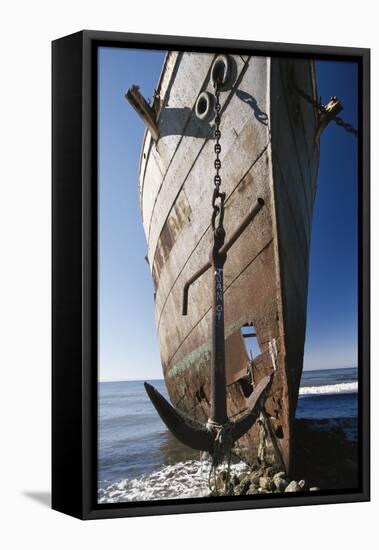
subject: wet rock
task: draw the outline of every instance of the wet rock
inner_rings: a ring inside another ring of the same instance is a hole
[[[268,466],[270,467],[265,468],[265,476],[270,477],[274,476],[277,471],[273,466]]]
[[[233,487],[232,483],[228,483],[230,484],[226,484],[224,491],[225,495],[229,496],[233,496],[235,494],[234,485]]]
[[[284,492],[288,485],[288,481],[284,478],[283,477],[279,477],[275,478],[275,476],[273,480],[274,485],[279,492]]]
[[[313,486],[315,487],[311,487],[310,486],[309,491],[319,491],[320,489],[319,487]]]
[[[253,486],[251,485],[246,494],[248,495],[252,495],[259,494],[258,489],[257,489]]]
[[[226,481],[228,476],[226,471],[221,471],[219,475],[220,479],[224,482]]]
[[[239,490],[239,494],[241,495],[243,495],[247,494],[252,484],[250,479],[246,479],[238,486]]]
[[[271,478],[266,476],[265,477],[261,477],[259,481],[259,486],[264,490],[271,491],[275,489],[275,486]]]
[[[302,491],[301,487],[299,485],[296,481],[291,481],[286,487],[284,492],[298,492]]]
[[[261,473],[258,469],[258,471],[253,473],[250,477],[251,483],[256,487],[258,487],[260,484]]]
[[[239,479],[238,475],[234,474],[232,478],[232,484],[235,486],[239,485],[240,481],[240,477]]]
[[[289,481],[286,477],[286,473],[283,471],[281,471],[276,473],[273,477],[273,482],[277,490],[281,491],[285,490],[289,483]]]

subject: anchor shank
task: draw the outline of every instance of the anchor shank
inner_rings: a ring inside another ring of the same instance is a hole
[[[211,420],[216,423],[223,425],[227,423],[228,419],[227,415],[226,394],[225,355],[224,320],[223,276],[223,267],[225,260],[224,255],[217,254],[214,258],[213,268],[213,294],[212,317],[212,344],[211,367]]]

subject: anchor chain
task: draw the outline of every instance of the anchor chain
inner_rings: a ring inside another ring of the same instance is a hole
[[[318,101],[314,99],[309,95],[301,89],[295,86],[296,91],[309,103],[314,107],[318,109],[321,114],[328,114],[328,111],[322,103],[320,98]],[[351,133],[357,137],[358,137],[358,130],[349,123],[345,121],[339,116],[334,116],[332,120],[339,126],[343,128],[349,133]],[[335,97],[330,98],[335,100]]]
[[[221,147],[220,140],[221,136],[220,125],[221,121],[220,86],[220,81],[216,80],[214,84],[215,90],[215,96],[216,100],[215,107],[216,114],[215,119],[215,127],[214,136],[215,140],[214,151],[216,155],[214,162],[216,173],[214,177],[214,190],[212,200],[212,205],[213,209],[211,223],[213,231],[218,233],[222,232],[223,226],[225,193],[220,191],[222,180],[220,174],[222,164],[220,159]],[[216,219],[217,221],[217,228],[216,225]]]

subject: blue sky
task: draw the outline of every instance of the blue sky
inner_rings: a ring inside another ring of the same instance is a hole
[[[155,329],[153,287],[148,266],[144,259],[147,248],[138,203],[138,170],[140,150],[145,126],[124,98],[125,91],[133,84],[138,84],[144,96],[150,99],[159,78],[165,52],[112,48],[99,48],[99,376],[100,380],[151,379],[162,377],[158,342]],[[314,214],[311,248],[307,330],[304,364],[305,369],[357,366],[357,139],[332,122],[322,136],[318,189]],[[324,102],[332,95],[337,95],[344,105],[343,118],[357,126],[357,67],[354,63],[317,62],[318,91]]]

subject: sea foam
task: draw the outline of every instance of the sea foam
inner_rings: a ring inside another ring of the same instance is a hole
[[[358,382],[350,382],[334,384],[317,386],[308,386],[300,388],[299,395],[301,396],[305,396],[323,394],[329,394],[352,393],[356,393],[358,390]]]
[[[208,484],[210,465],[210,461],[191,460],[165,466],[155,472],[132,479],[126,479],[113,483],[98,490],[98,504],[124,502],[187,498],[199,498],[208,496],[210,492]],[[240,474],[249,470],[246,464],[241,462],[231,465],[231,475],[236,474]]]

